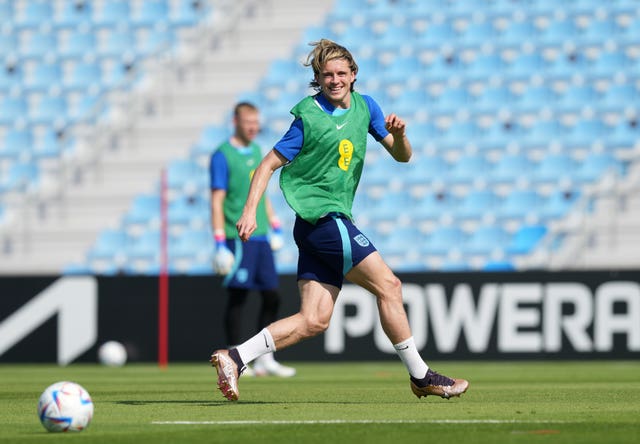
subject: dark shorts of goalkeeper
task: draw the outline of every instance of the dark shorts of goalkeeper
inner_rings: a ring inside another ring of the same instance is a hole
[[[346,274],[369,255],[377,250],[365,235],[354,225],[350,219],[339,213],[332,213],[318,220],[315,226],[297,216],[294,228],[294,238],[299,250],[299,256],[297,274],[298,280],[312,280],[332,285],[341,288]]]
[[[227,239],[226,243],[228,247],[234,255],[235,260],[231,272],[224,278],[223,286],[229,288],[237,288],[253,290],[273,290],[277,288],[279,284],[273,254],[268,239],[265,237],[257,239],[250,239],[246,242],[243,242],[239,239]]]

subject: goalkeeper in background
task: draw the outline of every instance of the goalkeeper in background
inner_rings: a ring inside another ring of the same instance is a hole
[[[257,325],[256,333],[276,320],[279,306],[278,277],[275,266],[273,251],[282,247],[283,243],[280,224],[266,195],[259,204],[257,214],[258,228],[251,241],[243,243],[239,238],[235,225],[242,212],[248,193],[253,172],[262,159],[261,149],[254,141],[260,129],[259,112],[255,105],[242,101],[235,106],[233,115],[234,133],[230,138],[219,145],[212,155],[210,164],[211,220],[216,246],[214,265],[216,273],[224,276],[223,285],[228,290],[228,301],[224,315],[224,327],[228,346],[241,344],[243,309],[251,290],[259,291],[262,299]],[[273,353],[268,353],[255,360],[253,370],[249,370],[249,374],[288,377],[295,375],[295,369],[281,365],[274,358]],[[273,230],[269,237],[269,226]]]

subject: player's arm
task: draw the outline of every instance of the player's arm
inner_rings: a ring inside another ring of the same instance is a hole
[[[262,160],[255,172],[251,181],[250,189],[243,210],[242,214],[236,225],[237,230],[240,237],[243,241],[247,241],[251,235],[257,228],[256,215],[257,206],[266,189],[273,172],[287,163],[287,159],[277,151],[272,149]]]
[[[401,162],[408,162],[412,155],[412,146],[406,135],[406,124],[403,119],[400,118],[394,114],[390,114],[385,117],[385,127],[389,133],[380,142],[396,161]]]
[[[222,189],[215,189],[211,191],[211,218],[212,230],[215,236],[216,235],[220,234],[224,235],[224,216],[223,207],[224,201],[226,197],[226,190]]]

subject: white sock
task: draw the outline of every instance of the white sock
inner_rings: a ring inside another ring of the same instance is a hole
[[[414,338],[410,337],[404,341],[394,345],[394,348],[410,374],[412,376],[417,379],[421,379],[425,377],[429,367],[422,359],[415,345]]]
[[[256,362],[258,362],[263,365],[267,365],[275,361],[274,355],[271,351],[271,353],[267,353],[256,358]]]
[[[244,364],[248,364],[258,357],[267,353],[274,352],[276,349],[275,344],[271,335],[267,328],[265,328],[256,335],[237,347],[237,350]]]

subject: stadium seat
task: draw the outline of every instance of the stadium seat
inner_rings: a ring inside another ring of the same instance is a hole
[[[541,240],[547,233],[547,228],[542,225],[523,225],[518,229],[505,249],[505,253],[512,255],[523,255],[531,253],[536,247]]]
[[[575,170],[576,163],[569,154],[559,154],[550,154],[544,157],[536,166],[532,173],[532,179],[538,183],[551,183],[558,184],[564,179],[569,179],[571,176],[571,172]]]
[[[114,28],[129,24],[131,13],[131,2],[127,0],[110,0],[108,1],[101,2],[101,7],[93,10],[93,22],[100,28]]]
[[[128,235],[124,230],[116,229],[105,229],[99,233],[87,255],[88,260],[91,262],[97,260],[123,261],[126,257],[126,250],[130,242],[130,239]]]
[[[0,124],[3,125],[11,126],[22,116],[26,116],[28,109],[28,104],[24,97],[21,95],[19,96],[7,96],[0,98]]]
[[[423,253],[429,255],[437,255],[446,256],[453,249],[459,249],[461,245],[466,239],[465,233],[458,226],[450,226],[442,225],[437,227],[431,232],[428,235],[423,244]]]
[[[64,0],[56,9],[53,19],[53,24],[56,29],[67,29],[71,30],[78,29],[87,24],[90,23],[93,11],[93,2],[82,0]]]
[[[527,189],[515,189],[508,194],[500,204],[495,213],[499,220],[513,220],[522,223],[531,220],[537,221],[539,217],[540,196],[535,191]]]
[[[137,4],[137,7],[135,7],[131,16],[131,24],[137,27],[152,27],[161,24],[168,25],[169,7],[166,0],[146,0]]]
[[[47,93],[53,88],[57,87],[61,84],[63,79],[61,65],[56,62],[38,61],[28,72],[25,78],[22,86],[25,91],[30,92],[38,92]]]
[[[82,26],[78,26],[67,32],[58,48],[58,54],[61,59],[81,59],[87,55],[93,53],[97,46],[97,42],[96,35],[90,30],[92,29]]]
[[[124,216],[122,221],[124,227],[140,225],[147,227],[159,226],[161,206],[160,196],[153,194],[149,195],[143,194],[135,197],[130,208]]]
[[[25,40],[21,45],[19,49],[19,55],[24,60],[41,60],[48,56],[56,56],[58,45],[56,34],[52,32],[41,32],[33,30],[33,31],[23,33],[26,35]]]
[[[459,205],[456,205],[454,216],[456,220],[463,221],[469,220],[480,221],[488,218],[493,217],[495,211],[500,200],[493,191],[484,189],[486,190],[472,190],[462,197]]]
[[[40,176],[40,172],[37,166],[31,162],[13,162],[10,166],[6,175],[3,174],[0,180],[0,195],[6,193],[12,192],[25,193],[34,190],[38,187],[38,183]]]
[[[462,251],[464,255],[481,255],[488,256],[494,253],[498,253],[502,252],[507,243],[508,235],[503,228],[497,225],[485,225],[479,227],[472,232],[462,246]]]
[[[34,142],[32,133],[29,129],[21,128],[11,128],[5,132],[3,142],[0,146],[0,158],[19,160],[23,159],[28,160],[31,148]]]
[[[556,189],[551,195],[544,199],[539,214],[543,222],[556,219],[556,220],[566,216],[571,209],[576,203],[580,196],[579,192],[570,189],[566,190]]]
[[[512,184],[521,179],[524,173],[531,170],[533,163],[527,156],[521,153],[516,154],[503,154],[493,167],[488,176],[491,183],[496,184]]]
[[[45,24],[51,22],[54,16],[53,3],[47,0],[30,0],[25,2],[23,8],[17,8],[14,12],[14,26],[20,29],[27,29],[29,28],[36,29]]]

